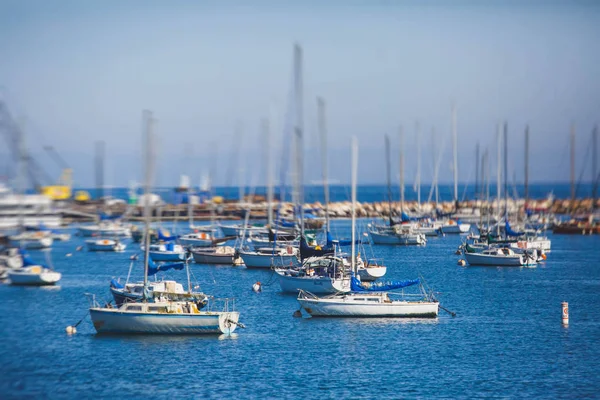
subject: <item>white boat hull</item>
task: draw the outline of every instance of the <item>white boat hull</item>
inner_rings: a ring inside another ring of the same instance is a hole
[[[94,225],[92,226],[81,226],[77,229],[81,236],[88,237],[96,236],[115,237],[115,236],[122,237],[130,237],[131,233],[130,229],[126,227],[102,227]]]
[[[186,256],[186,252],[166,251],[149,251],[149,255],[151,259],[155,262],[171,262],[184,261]]]
[[[454,224],[442,225],[441,227],[441,231],[445,234],[461,234],[468,233],[470,230],[471,224],[459,223],[458,224]]]
[[[262,254],[246,252],[241,252],[240,255],[246,268],[254,269],[269,269],[273,267],[286,267],[298,265],[300,260],[294,255],[280,255]]]
[[[87,244],[88,251],[97,251],[116,252],[120,252],[125,251],[126,245],[120,242],[116,242],[112,240],[92,240],[90,241],[86,241],[86,246]]]
[[[52,237],[43,237],[45,238],[34,239],[36,238],[26,239],[11,239],[10,242],[11,246],[16,247],[23,249],[35,250],[38,249],[43,249],[51,247],[53,243]]]
[[[181,237],[179,240],[180,244],[185,245],[183,246],[200,247],[208,247],[212,246],[212,239],[197,239],[187,238]]]
[[[340,292],[350,292],[350,278],[340,279],[333,279],[329,277],[299,277],[284,275],[278,271],[276,271],[282,291],[288,293],[296,293],[301,290],[307,291],[316,294],[334,294]]]
[[[0,230],[5,230],[18,228],[18,227],[23,225],[28,226],[38,226],[42,225],[48,228],[59,228],[62,224],[62,217],[59,215],[53,214],[37,216],[39,215],[28,215],[20,218],[16,213],[12,215],[0,215]]]
[[[401,235],[393,234],[382,234],[375,232],[371,231],[370,234],[374,244],[395,245],[422,245],[426,244],[426,239],[424,235],[420,234],[399,234]]]
[[[488,255],[479,253],[465,253],[464,255],[466,260],[470,265],[477,266],[510,266],[519,267],[525,265],[524,256],[521,255],[501,256]]]
[[[39,273],[28,272],[28,268],[27,267],[19,269],[11,270],[7,274],[11,285],[26,286],[44,286],[55,285],[61,278],[61,274],[58,272],[45,270]]]
[[[358,269],[358,274],[361,281],[366,282],[373,281],[384,276],[388,268],[384,266],[377,266],[375,267],[363,267]]]
[[[232,334],[236,327],[239,317],[239,312],[200,312],[195,314],[161,313],[140,313],[125,311],[119,309],[91,308],[90,315],[94,326],[98,334],[222,334]]]
[[[366,302],[357,302],[352,300],[346,301],[345,296],[330,299],[326,298],[316,299],[298,299],[299,303],[311,316],[318,317],[372,317],[423,318],[433,318],[437,317],[439,308],[439,303],[435,302],[418,302],[396,301],[388,303],[381,303],[369,304]]]

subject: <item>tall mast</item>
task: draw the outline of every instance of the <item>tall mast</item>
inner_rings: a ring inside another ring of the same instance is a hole
[[[508,174],[507,151],[507,121],[504,124],[504,188],[505,194],[504,192],[505,200],[505,223],[508,222]]]
[[[529,142],[529,127],[527,124],[525,132],[525,162],[524,181],[525,207],[525,211],[526,211],[529,198]]]
[[[388,198],[389,212],[389,218],[390,226],[394,225],[393,224],[392,213],[392,203],[391,182],[391,178],[390,155],[390,147],[389,136],[385,134],[385,141],[386,161],[387,183]]]
[[[480,178],[479,173],[480,165],[479,163],[480,159],[479,155],[480,151],[479,142],[477,142],[476,145],[476,165],[475,169],[476,174],[475,185],[475,199],[478,199],[479,195],[479,180]],[[483,180],[483,175],[482,178]]]
[[[352,182],[351,194],[352,200],[351,212],[352,216],[352,229],[351,238],[352,242],[351,247],[351,268],[354,274],[357,274],[356,267],[355,256],[356,252],[356,248],[355,239],[356,235],[355,231],[356,219],[356,198],[357,174],[358,154],[358,150],[357,141],[356,137],[352,137],[351,147],[352,151],[352,174],[351,178]]]
[[[96,141],[96,155],[95,159],[96,177],[96,184],[97,194],[99,199],[104,199],[104,165],[105,147],[105,143],[102,141]]]
[[[17,172],[17,187],[19,199],[18,210],[18,217],[19,215],[18,223],[20,232],[24,229],[24,217],[23,208],[25,200],[25,178],[27,171],[27,158],[24,133],[22,128],[17,126],[17,137],[18,161],[19,162]]]
[[[322,170],[322,176],[324,189],[325,207],[326,231],[330,232],[330,225],[328,209],[329,205],[328,167],[327,162],[327,140],[325,106],[324,100],[320,97],[317,98],[318,114],[318,125],[320,134],[321,142]]]
[[[575,127],[573,123],[571,127],[570,140],[570,169],[571,191],[571,208],[573,208],[575,204],[574,205],[575,199]]]
[[[435,133],[435,129],[436,128],[432,127],[431,136],[432,134],[432,150],[433,154],[434,176],[434,183],[435,197],[435,201],[436,211],[439,201],[439,196],[438,177],[439,165],[436,158],[436,154],[437,149],[436,148]]]
[[[490,165],[489,160],[488,149],[486,148],[484,155],[484,162],[485,166],[484,170],[485,178],[486,202],[487,216],[487,228],[489,231],[490,221],[490,217],[491,211],[489,206],[490,204]]]
[[[262,129],[264,134],[265,140],[265,145],[267,152],[266,158],[267,174],[267,201],[268,205],[267,216],[267,222],[270,228],[273,223],[273,199],[274,195],[273,180],[273,164],[271,142],[271,135],[269,123],[268,119],[264,118],[262,121]]]
[[[485,199],[485,184],[484,177],[490,178],[486,176],[486,169],[485,171],[486,166],[484,164],[484,159],[487,163],[488,149],[486,148],[483,155],[481,159],[481,171],[480,169],[481,185],[480,190],[478,194],[481,200]]]
[[[459,205],[458,204],[458,166],[457,143],[457,137],[456,106],[457,105],[453,104],[452,109],[452,123],[453,145],[453,163],[454,185],[454,198],[455,206]]]
[[[402,214],[404,211],[404,197],[405,193],[404,170],[404,135],[402,126],[400,126],[399,129],[400,153],[399,165],[400,171],[400,190],[401,210]]]
[[[152,175],[151,166],[152,162],[153,142],[153,135],[152,130],[154,122],[152,112],[146,109],[143,113],[143,123],[145,130],[145,146],[146,150],[145,154],[146,158],[145,163],[144,202],[144,226],[145,238],[144,261],[144,286],[143,295],[145,300],[146,292],[146,288],[148,281],[148,265],[149,257],[150,235],[150,190]]]
[[[592,169],[592,197],[593,201],[592,206],[592,211],[594,211],[596,206],[597,196],[597,186],[598,182],[597,169],[597,143],[598,129],[596,124],[593,130],[592,137],[593,145],[592,152],[593,150]]]
[[[294,45],[294,90],[295,96],[296,116],[295,120],[296,124],[295,129],[297,140],[298,168],[297,170],[299,186],[299,198],[301,227],[301,234],[304,235],[304,192],[303,155],[304,151],[303,144],[303,93],[302,70],[303,57],[302,48],[297,44]]]
[[[501,168],[502,146],[501,126],[499,122],[497,125],[497,182],[496,180],[497,186],[496,196],[497,198],[497,216],[500,217],[500,203],[502,194],[501,191],[501,182],[502,172]],[[499,224],[497,224],[497,234],[499,237]]]
[[[417,172],[416,176],[417,184],[416,182],[417,194],[418,208],[420,211],[421,197],[421,154],[420,131],[420,125],[418,121],[416,123],[416,130],[417,152]]]

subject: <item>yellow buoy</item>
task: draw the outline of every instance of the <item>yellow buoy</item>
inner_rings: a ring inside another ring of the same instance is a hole
[[[76,327],[72,326],[67,326],[66,329],[66,333],[70,335],[73,334],[75,334],[77,332]]]

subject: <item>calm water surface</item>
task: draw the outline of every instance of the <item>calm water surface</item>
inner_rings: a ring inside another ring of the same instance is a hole
[[[572,397],[597,396],[600,391],[600,307],[596,304],[600,294],[600,237],[552,236],[552,250],[546,263],[532,269],[506,268],[468,268],[457,266],[454,251],[461,240],[456,235],[430,239],[426,247],[372,247],[377,257],[386,260],[389,279],[406,279],[421,276],[440,293],[441,304],[458,314],[455,319],[442,311],[438,320],[346,319],[302,319],[291,316],[298,306],[294,296],[281,294],[277,283],[265,287],[259,295],[250,290],[255,281],[270,282],[271,272],[192,264],[192,273],[204,291],[219,297],[234,296],[246,329],[239,329],[233,337],[159,337],[155,336],[97,337],[88,317],[79,325],[77,335],[67,336],[64,330],[87,314],[87,292],[109,299],[108,282],[113,277],[126,277],[133,245],[123,254],[73,252],[84,240],[76,237],[69,243],[56,243],[51,255],[55,268],[64,274],[59,288],[22,288],[0,285],[0,398],[31,397],[67,398],[82,397],[259,398],[280,397],[291,398]],[[570,302],[570,327],[561,327],[561,300]],[[349,236],[349,221],[333,221],[333,232],[339,236]],[[186,273],[177,271],[167,276],[184,282]],[[43,261],[43,252],[31,252],[32,258]]]

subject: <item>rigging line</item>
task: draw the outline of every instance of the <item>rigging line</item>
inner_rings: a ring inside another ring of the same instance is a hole
[[[587,140],[589,140],[588,144],[586,147],[586,152],[584,157],[584,161],[580,172],[579,178],[576,184],[575,189],[575,197],[577,197],[577,193],[581,184],[586,167],[592,145],[593,137],[591,137]]]

